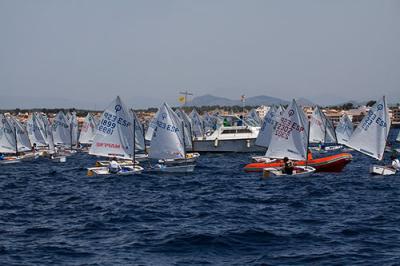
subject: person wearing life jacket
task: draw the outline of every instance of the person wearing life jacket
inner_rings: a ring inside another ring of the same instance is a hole
[[[291,175],[293,174],[294,166],[292,161],[287,158],[289,157],[284,157],[283,162],[284,160],[284,164],[283,171],[285,174]]]
[[[312,160],[313,159],[311,150],[309,149],[307,149],[307,160]]]
[[[109,164],[108,168],[110,173],[116,174],[117,173],[122,169],[119,163],[117,162],[115,157],[113,157]]]
[[[5,157],[3,153],[0,153],[0,161],[5,160]]]

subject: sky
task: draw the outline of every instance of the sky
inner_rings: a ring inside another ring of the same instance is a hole
[[[376,98],[386,95],[389,102],[400,102],[400,0],[337,0],[333,1],[287,0],[196,0],[146,0],[140,1],[126,0],[45,0],[26,1],[22,0],[0,0],[0,108],[71,106],[82,108],[103,108],[118,95],[129,105],[135,108],[158,106],[164,101],[177,105],[178,92],[186,89],[198,96],[209,94],[238,100],[243,93],[247,96],[267,95],[288,100],[303,97],[322,105],[339,103],[351,100],[362,101]]]

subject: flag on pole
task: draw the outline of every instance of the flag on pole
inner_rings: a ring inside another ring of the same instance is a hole
[[[185,103],[186,101],[186,97],[184,96],[180,96],[178,99],[180,103]]]

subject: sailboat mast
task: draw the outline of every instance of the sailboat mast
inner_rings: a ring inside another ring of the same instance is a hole
[[[70,148],[72,152],[73,147],[72,132],[72,120],[70,123]]]
[[[182,128],[183,144],[184,155],[185,163],[187,162],[186,159],[187,155],[186,157],[186,149],[185,136],[184,127],[184,123],[182,120],[181,124]]]
[[[133,154],[132,152],[133,158],[132,157],[133,161],[134,166],[135,164],[136,148],[136,140],[135,142],[136,136],[136,120],[132,115],[133,119]]]
[[[306,158],[305,165],[307,168],[308,164],[308,150],[309,150],[308,148],[310,140],[310,127],[311,123],[308,119],[308,126],[307,139],[306,154]]]
[[[17,131],[15,130],[17,130],[14,124],[14,134],[15,144],[16,156],[18,156],[18,150],[17,135]]]

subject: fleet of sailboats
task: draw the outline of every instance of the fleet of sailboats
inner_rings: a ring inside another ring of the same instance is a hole
[[[325,150],[330,152],[346,147],[381,161],[383,157],[391,124],[385,96],[373,105],[355,130],[350,117],[344,113],[335,129],[332,122],[319,107],[315,107],[309,119],[294,99],[286,109],[281,106],[272,106],[262,120],[254,109],[245,116],[222,116],[218,113],[204,113],[202,117],[194,108],[189,115],[182,109],[172,109],[167,103],[163,103],[149,123],[146,129],[132,109],[128,109],[119,96],[115,98],[103,112],[98,121],[93,114],[88,113],[79,129],[76,112],[66,113],[60,111],[50,122],[46,114],[38,112],[32,112],[24,124],[10,115],[0,114],[0,153],[8,155],[0,163],[14,163],[36,158],[40,155],[50,155],[50,158],[60,161],[65,161],[65,157],[79,150],[105,159],[97,161],[96,166],[88,168],[88,175],[129,175],[138,174],[145,170],[139,162],[148,161],[147,171],[184,173],[193,172],[200,154],[195,151],[219,151],[224,149],[222,143],[228,143],[239,151],[264,150],[265,155],[252,157],[260,166],[266,165],[264,172],[278,176],[287,175],[282,167],[282,159],[286,157],[296,163],[294,175],[309,175],[317,169],[340,170],[351,160],[351,154],[341,154],[313,159],[308,149],[313,149],[312,144],[327,145]],[[374,174],[389,175],[397,173],[393,167],[381,165],[371,165],[370,172]],[[121,167],[117,173],[110,172],[109,165],[115,159]],[[238,145],[242,135],[247,134],[247,140]],[[255,137],[251,135],[253,126],[257,128]],[[209,142],[211,146],[204,150],[204,145]],[[400,133],[395,140],[400,141]],[[245,169],[254,169],[247,165]]]

